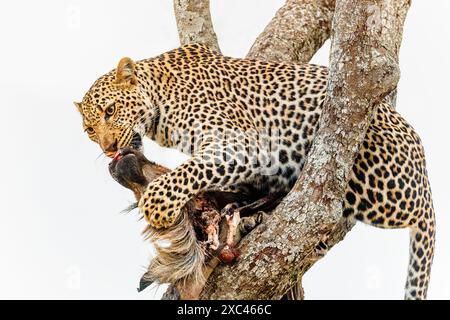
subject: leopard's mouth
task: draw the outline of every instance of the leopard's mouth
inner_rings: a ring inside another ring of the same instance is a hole
[[[107,157],[111,158],[115,158],[113,157],[115,156],[117,152],[111,151],[105,151],[104,153]]]
[[[113,158],[113,162],[116,162],[122,159],[123,157],[123,155],[120,149],[119,151],[117,151]]]
[[[112,159],[116,159],[116,157],[120,156],[123,149],[134,149],[138,151],[142,152],[143,145],[141,136],[138,132],[133,132],[133,136],[125,146],[119,146],[118,150],[116,151],[106,151],[104,152],[106,156]]]
[[[131,147],[124,147],[126,148],[122,148],[115,152],[113,156],[112,157],[111,156],[112,160],[110,164],[112,166],[114,166],[121,160],[125,157],[129,155],[133,157],[137,156],[136,155],[136,149]]]

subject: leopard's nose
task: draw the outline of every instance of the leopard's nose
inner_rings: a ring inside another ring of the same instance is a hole
[[[118,143],[116,138],[113,143],[111,143],[108,147],[104,149],[104,152],[108,157],[113,158],[116,154],[118,150]]]
[[[114,142],[109,145],[105,150],[105,152],[117,152],[118,148],[117,149],[118,143],[116,138],[114,141]]]

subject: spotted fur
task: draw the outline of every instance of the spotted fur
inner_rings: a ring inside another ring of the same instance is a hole
[[[217,54],[202,45],[187,45],[151,59],[134,62],[128,58],[122,59],[116,69],[98,79],[77,106],[83,117],[83,123],[91,139],[98,143],[108,156],[113,156],[118,149],[129,145],[140,149],[142,145],[142,137],[146,136],[165,147],[178,148],[192,157],[171,172],[158,178],[149,185],[139,204],[141,211],[150,225],[155,228],[170,228],[177,219],[184,205],[198,193],[204,190],[234,188],[245,182],[268,192],[289,190],[297,179],[317,129],[326,92],[328,71],[325,67],[313,65],[300,65],[231,58]],[[410,259],[405,297],[411,299],[425,299],[433,257],[435,233],[434,214],[423,149],[420,139],[411,126],[387,103],[381,103],[377,108],[352,172],[345,195],[343,215],[380,228],[411,228]]]

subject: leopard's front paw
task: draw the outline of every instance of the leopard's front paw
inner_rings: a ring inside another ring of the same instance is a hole
[[[156,228],[167,228],[174,224],[182,209],[184,207],[188,200],[178,196],[174,196],[165,189],[161,189],[149,186],[144,195],[139,202],[139,206],[145,218],[150,225]]]

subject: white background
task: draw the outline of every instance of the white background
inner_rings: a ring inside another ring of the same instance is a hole
[[[116,66],[122,55],[140,59],[154,56],[179,46],[171,0],[119,1],[47,1],[2,1],[0,8],[0,142],[0,298],[52,298],[67,299],[126,298],[149,299],[158,298],[161,291],[147,290],[140,294],[136,292],[137,282],[151,256],[150,246],[141,239],[140,232],[144,226],[136,212],[128,215],[119,213],[134,199],[132,193],[114,182],[107,172],[108,159],[100,155],[100,147],[89,141],[81,126],[81,119],[72,103],[80,100],[95,79]],[[425,146],[437,217],[437,249],[429,294],[430,299],[450,298],[450,242],[449,103],[448,98],[449,50],[450,28],[448,22],[449,0],[415,0],[407,17],[401,55],[402,77],[399,86],[398,109],[420,134]],[[385,231],[359,224],[353,231],[305,276],[304,283],[307,298],[402,299],[408,259],[408,230]],[[224,55],[243,57],[257,36],[282,4],[284,0],[211,0],[213,19]],[[176,166],[184,158],[175,152],[163,150],[147,141],[145,155],[170,167]],[[312,61],[327,65],[328,49],[326,45]]]

